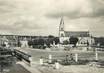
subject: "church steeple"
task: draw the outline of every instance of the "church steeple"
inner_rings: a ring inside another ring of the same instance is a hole
[[[62,16],[61,18],[59,28],[59,37],[64,37],[65,36],[64,31],[64,21]]]
[[[59,29],[60,31],[64,31],[64,21],[62,16],[61,19]]]

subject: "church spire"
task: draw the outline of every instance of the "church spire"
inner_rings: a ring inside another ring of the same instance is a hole
[[[59,29],[60,31],[64,31],[64,20],[62,15],[61,19]]]
[[[63,42],[65,36],[64,27],[64,21],[62,16],[61,18],[59,28],[59,37],[60,43],[64,43]]]
[[[64,37],[65,36],[64,29],[64,21],[62,16],[61,18],[59,28],[59,37]]]

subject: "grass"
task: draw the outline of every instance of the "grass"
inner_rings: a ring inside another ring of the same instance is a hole
[[[23,49],[28,52],[28,55],[29,53],[32,57],[33,61],[39,61],[39,60],[41,56],[45,59],[43,60],[46,61],[48,60],[49,53],[50,54],[52,55],[52,59],[53,59],[57,60],[55,59],[60,60],[66,59],[65,58],[66,55],[70,55],[72,52],[74,58],[74,53],[75,53],[77,52],[69,51],[58,51],[52,52],[54,51],[49,51],[41,50],[43,51],[39,50],[35,50],[27,49]],[[85,51],[87,52],[78,52],[78,59],[81,60],[95,60],[95,53],[91,51],[89,52]],[[104,58],[104,52],[100,51],[98,53],[99,60],[102,60],[103,62]]]
[[[61,67],[61,70],[62,72],[65,71],[69,73],[104,73],[104,68],[91,67],[87,65],[84,65],[90,62],[98,62],[102,65],[104,65],[104,52],[100,51],[98,53],[99,61],[96,61],[95,58],[95,53],[91,51],[89,52],[90,51],[86,51],[84,52],[78,52],[78,62],[77,63],[74,61],[70,61],[69,64],[71,66],[66,66]],[[44,62],[47,62],[48,60],[48,55],[51,54],[53,59],[56,61],[57,60],[65,61],[64,60],[65,60],[65,56],[68,55],[70,55],[72,52],[73,55],[73,57],[76,52],[70,51],[56,51],[52,52],[54,51],[39,50],[26,49],[22,49],[27,52],[28,52],[28,55],[29,53],[32,57],[33,61],[40,63],[39,62],[39,60],[41,56],[44,57]],[[42,72],[43,73],[60,73],[58,72],[53,71],[56,69],[53,69],[49,70],[49,68],[44,66],[46,69],[45,71],[45,69],[41,70]],[[65,64],[65,62],[63,62],[64,64],[62,65],[66,65]],[[41,69],[40,67],[39,69]],[[67,62],[66,64],[67,65]]]
[[[12,67],[11,68],[9,72],[6,73],[32,73],[30,72],[22,66],[20,64],[16,64]]]

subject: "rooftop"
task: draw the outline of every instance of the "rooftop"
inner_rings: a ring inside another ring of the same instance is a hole
[[[65,31],[65,36],[68,37],[72,36],[81,37],[89,37],[90,36],[89,31]]]

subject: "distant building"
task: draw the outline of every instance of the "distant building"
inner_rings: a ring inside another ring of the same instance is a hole
[[[33,39],[37,37],[36,36],[27,34],[11,34],[7,33],[5,34],[0,34],[0,46],[4,45],[6,40],[8,40],[9,45],[14,46],[23,46],[20,44],[24,42],[24,38],[26,42],[26,39],[28,41]],[[4,37],[5,37],[5,38],[4,39]],[[26,43],[27,45],[27,42]]]
[[[77,37],[79,39],[78,44],[88,44],[86,43],[92,44],[93,42],[93,40],[91,36],[90,37],[90,32],[88,31],[65,31],[64,26],[64,21],[62,17],[60,22],[59,29],[59,37],[61,45],[66,39],[67,41],[71,42],[69,41],[70,37]]]
[[[8,43],[10,46],[23,47],[28,47],[28,43],[29,41],[33,41],[40,38],[43,38],[44,40],[48,38],[47,36],[36,36],[33,34],[21,33],[23,34],[15,34],[17,33],[13,34],[5,33],[1,33],[0,36],[0,46],[1,46],[8,42]]]

